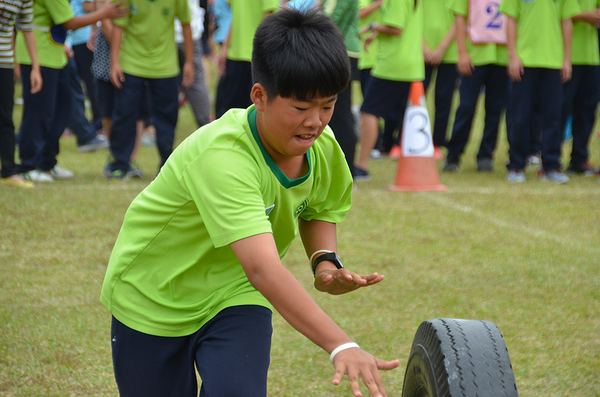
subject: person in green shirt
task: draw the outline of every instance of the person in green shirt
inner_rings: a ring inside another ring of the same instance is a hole
[[[131,105],[140,103],[145,95],[149,91],[151,115],[156,132],[156,144],[160,157],[159,169],[172,152],[179,109],[178,100],[178,82],[179,68],[174,23],[176,16],[181,23],[184,44],[185,60],[182,69],[181,86],[189,87],[194,80],[193,43],[190,23],[192,16],[187,0],[127,0],[130,10],[126,17],[114,20],[110,43],[111,57],[111,81],[116,88],[114,100],[114,108],[110,136],[110,149],[112,157],[102,172],[108,179],[125,180],[141,172],[131,165],[136,139],[136,125],[140,115],[140,107]]]
[[[508,17],[507,28],[507,43],[509,54],[509,63],[508,72],[511,79],[509,106],[507,113],[507,134],[510,147],[507,179],[509,183],[522,183],[526,180],[524,172],[532,134],[531,122],[536,107],[542,113],[542,155],[543,179],[559,184],[568,183],[570,179],[562,172],[560,162],[562,138],[563,134],[561,129],[562,83],[569,81],[572,75],[571,51],[572,45],[572,17],[579,15],[581,10],[576,0],[541,1],[503,0],[499,10]]]
[[[563,85],[562,124],[563,131],[568,119],[572,115],[572,145],[571,158],[567,170],[567,174],[580,174],[592,177],[597,171],[589,162],[589,154],[588,150],[589,140],[596,120],[596,108],[599,100],[600,82],[599,67],[600,63],[598,39],[598,26],[600,22],[600,12],[598,8],[600,1],[596,0],[581,0],[579,3],[582,13],[573,17],[572,70],[572,78]]]
[[[455,28],[458,56],[457,69],[460,75],[459,100],[459,105],[456,111],[451,137],[446,146],[448,150],[443,171],[450,172],[455,172],[459,170],[460,160],[469,140],[476,109],[480,94],[485,88],[485,122],[482,137],[477,155],[477,171],[482,172],[493,172],[493,155],[496,147],[499,127],[502,115],[507,106],[508,97],[507,54],[506,45],[493,42],[473,42],[468,31],[471,19],[471,7],[475,6],[472,0],[448,0],[448,7],[455,15]],[[506,29],[505,24],[498,23],[496,28],[505,33]],[[497,9],[491,9],[495,13]]]
[[[279,0],[226,0],[231,8],[231,22],[228,35],[222,44],[221,51],[217,59],[220,76],[215,97],[215,117],[220,117],[228,110],[234,108],[245,108],[250,105],[251,101],[248,94],[252,86],[251,63],[252,39],[258,25],[265,16],[274,12],[279,8]]]
[[[67,62],[64,45],[67,30],[74,30],[97,22],[102,19],[120,17],[128,12],[127,7],[121,7],[122,2],[114,3],[107,2],[103,7],[96,11],[82,16],[74,16],[68,0],[36,0],[33,5],[34,18],[33,22],[36,46],[36,53],[44,83],[42,89],[35,94],[31,94],[31,87],[28,79],[23,79],[23,98],[24,104],[20,132],[19,151],[20,163],[17,171],[23,173],[23,179],[35,182],[52,182],[56,179],[67,179],[75,176],[72,172],[57,165],[57,156],[59,152],[59,140],[67,125],[70,113],[71,99],[68,76],[66,68]],[[16,62],[21,65],[22,75],[30,75],[34,63],[29,54],[23,34],[18,33],[16,41]]]
[[[368,86],[361,108],[361,127],[360,150],[355,167],[355,181],[365,181],[371,179],[367,169],[369,157],[377,142],[379,129],[378,122],[379,116],[387,121],[391,120],[396,125],[400,124],[407,103],[411,82],[424,80],[425,72],[423,53],[423,9],[422,2],[413,0],[386,0],[381,7],[381,20],[370,25],[371,34],[365,41],[366,48],[376,36],[379,44],[376,62],[371,71],[372,79]]]
[[[288,8],[265,18],[256,31],[252,55],[252,71],[255,82],[250,93],[253,103],[248,109],[234,109],[193,133],[176,148],[154,181],[131,202],[111,255],[101,293],[101,301],[112,313],[111,341],[116,382],[122,397],[149,395],[197,396],[196,367],[202,382],[200,397],[239,396],[266,397],[272,327],[270,314],[274,308],[295,328],[328,353],[335,368],[334,385],[338,385],[347,373],[354,396],[362,395],[357,379],[361,378],[373,396],[387,396],[378,370],[397,368],[399,361],[382,361],[365,352],[323,312],[281,261],[296,235],[300,234],[319,291],[337,295],[380,283],[384,277],[375,273],[362,276],[343,267],[337,255],[336,224],[343,220],[351,205],[352,177],[341,150],[328,126],[337,96],[349,84],[350,72],[344,40],[330,19],[316,11],[304,13]]]

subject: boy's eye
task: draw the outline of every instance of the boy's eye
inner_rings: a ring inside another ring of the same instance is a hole
[[[295,106],[294,107],[295,109],[301,111],[305,111],[306,109],[307,108],[303,108]]]

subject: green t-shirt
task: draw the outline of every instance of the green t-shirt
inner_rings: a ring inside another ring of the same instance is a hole
[[[402,33],[398,36],[392,35],[378,34],[379,48],[376,63],[372,70],[372,75],[381,79],[396,81],[419,81],[424,79],[423,39],[423,8],[420,0],[415,8],[414,0],[386,0],[381,9],[381,24],[401,29]]]
[[[53,25],[60,25],[70,20],[74,17],[68,0],[35,0],[33,6],[34,19],[33,21],[37,55],[40,66],[55,69],[61,69],[67,64],[67,60],[62,43],[56,43],[51,37],[49,30]],[[22,64],[31,65],[31,60],[25,44],[23,36],[19,33],[16,40],[16,63]]]
[[[241,305],[259,305],[271,308],[267,300],[251,286],[229,243],[261,233],[273,233],[280,257],[284,256],[298,232],[298,217],[307,220],[314,219],[337,223],[343,220],[351,205],[352,178],[343,153],[328,126],[308,152],[309,172],[303,177],[291,181],[277,166],[260,143],[255,126],[256,111],[252,105],[249,109],[232,109],[218,120],[196,131],[175,149],[155,180],[136,197],[127,211],[110,259],[101,294],[101,301],[119,321],[138,331],[159,336],[182,336],[192,334],[224,308]]]
[[[473,65],[478,66],[492,64],[503,66],[507,66],[508,62],[508,53],[506,45],[498,45],[493,43],[487,44],[475,44],[471,42],[468,32],[466,35],[466,46]],[[447,6],[454,14],[464,16],[468,25],[469,11],[469,0],[447,0]]]
[[[130,7],[130,11],[126,17],[113,20],[116,25],[123,27],[123,34],[119,54],[119,64],[124,73],[145,78],[167,78],[177,76],[179,72],[179,65],[175,41],[174,20],[176,16],[183,23],[189,23],[191,19],[191,12],[187,0],[154,0],[150,2],[146,0],[128,0],[124,3]]]
[[[360,29],[359,25],[358,4],[357,0],[323,0],[322,4],[324,13],[332,18],[332,19],[344,37],[347,50],[350,57],[357,58],[360,56],[361,48],[361,42],[359,37]]]
[[[517,19],[517,53],[525,67],[538,68],[562,69],[564,57],[564,48],[561,21],[579,14],[580,10],[577,0],[557,0],[553,1],[547,0],[503,0],[500,6],[500,12]]]
[[[435,50],[446,36],[454,24],[455,17],[453,12],[446,8],[446,0],[422,0],[423,4],[424,26],[424,39],[430,49]],[[458,53],[455,39],[453,40],[442,59],[442,63],[456,63],[458,60]]]
[[[375,65],[379,45],[378,44],[378,39],[373,40],[366,51],[364,49],[364,42],[371,34],[367,33],[361,37],[361,53],[358,64],[359,70],[370,69]],[[379,8],[365,17],[360,19],[360,29],[373,22],[380,22],[381,8]],[[367,7],[375,0],[360,0],[359,8],[362,9]]]
[[[251,62],[251,58],[253,45],[253,40],[256,30],[266,13],[277,10],[279,6],[279,0],[227,0],[231,7],[231,12],[232,18],[231,22],[229,44],[227,50],[227,58],[231,60]]]
[[[573,21],[572,57],[572,64],[577,65],[600,65],[598,36],[598,32],[595,27],[584,21],[583,20]],[[579,0],[579,4],[582,12],[594,11],[600,4],[600,0]]]

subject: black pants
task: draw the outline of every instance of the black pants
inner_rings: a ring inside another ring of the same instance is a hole
[[[0,68],[0,149],[1,171],[1,177],[6,178],[14,175],[16,171],[14,158],[15,154],[15,139],[13,117],[14,83],[14,73],[13,69]],[[29,79],[29,75],[23,77]]]
[[[346,89],[339,94],[335,105],[334,112],[328,125],[330,126],[334,133],[336,139],[344,153],[346,161],[354,177],[354,160],[357,141],[357,137],[355,129],[355,119],[351,109],[352,91],[352,84],[350,83]],[[357,65],[358,61],[357,58],[350,58],[352,69],[358,71]]]
[[[460,98],[460,103],[457,109],[451,138],[447,145],[448,151],[447,162],[458,162],[468,142],[478,99],[483,87],[485,87],[485,124],[482,138],[477,158],[491,158],[496,147],[499,125],[502,111],[506,108],[508,95],[508,79],[505,67],[497,65],[484,65],[476,67],[471,77],[461,76],[459,92]]]
[[[433,132],[433,140],[434,146],[446,146],[447,141],[446,138],[450,113],[451,109],[452,101],[458,75],[455,64],[441,64],[436,67],[425,65],[425,79],[423,83],[426,92],[433,76],[433,72],[437,69],[435,77],[435,92],[434,96],[435,112]]]
[[[195,333],[185,337],[160,337],[139,332],[127,327],[113,317],[111,336],[115,376],[121,397],[145,397],[150,396],[173,397],[197,397],[196,367],[202,379],[200,397],[265,397],[267,393],[267,374],[270,361],[270,355],[272,328],[272,312],[265,307],[248,305],[231,307],[223,310]]]
[[[532,122],[536,108],[541,112],[542,150],[542,164],[545,171],[560,169],[560,152],[563,134],[561,119],[562,96],[563,90],[560,79],[560,70],[556,69],[536,68],[526,68],[520,82],[511,81],[509,105],[507,113],[507,134],[510,147],[509,152],[510,161],[507,168],[511,170],[521,170],[525,168],[527,157],[530,153],[531,135],[536,133],[532,129]]]
[[[235,108],[246,108],[252,104],[250,95],[252,87],[252,82],[251,63],[243,61],[233,61],[228,59],[226,62],[226,73],[220,79],[218,83],[215,102],[215,115],[217,119],[230,109]]]
[[[571,164],[577,165],[585,163],[588,159],[589,155],[588,149],[589,139],[595,123],[596,109],[599,99],[600,80],[599,67],[590,65],[573,65],[572,79],[563,85],[562,126],[563,132],[569,115],[572,115],[572,133],[573,139],[571,157]]]

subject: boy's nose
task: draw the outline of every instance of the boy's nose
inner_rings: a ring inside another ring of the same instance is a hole
[[[307,128],[319,128],[322,126],[322,122],[320,117],[320,113],[318,109],[308,111],[306,119],[304,121],[303,126]]]

